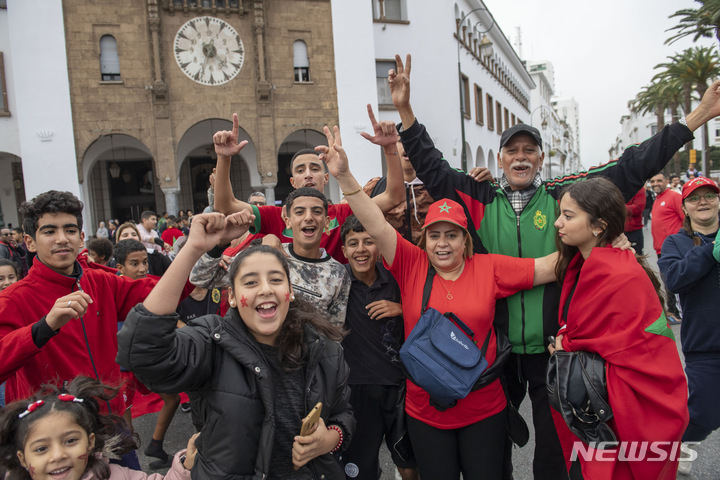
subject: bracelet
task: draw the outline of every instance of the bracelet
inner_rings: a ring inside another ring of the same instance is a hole
[[[683,117],[679,119],[679,123],[687,127],[688,126],[687,123],[685,115],[684,117]]]
[[[348,193],[344,192],[342,192],[343,196],[347,197],[350,196],[354,195],[362,191],[362,187],[359,187],[358,189]]]
[[[339,441],[335,448],[330,451],[329,453],[333,453],[339,450],[343,442],[344,435],[343,434],[342,430],[339,426],[335,425],[329,425],[328,427],[327,425],[327,430],[332,430],[330,429],[337,431],[339,435]]]

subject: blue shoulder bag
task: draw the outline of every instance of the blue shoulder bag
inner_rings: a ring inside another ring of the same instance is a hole
[[[474,340],[474,332],[452,312],[441,313],[433,308],[427,308],[435,270],[430,264],[423,292],[422,314],[417,324],[412,330],[400,351],[400,357],[409,379],[429,393],[432,405],[442,411],[455,405],[457,400],[465,397],[473,390],[480,388],[476,384],[489,365],[485,357],[492,329],[488,333],[480,350]],[[481,382],[483,386],[490,382]]]

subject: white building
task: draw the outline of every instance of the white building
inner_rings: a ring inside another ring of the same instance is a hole
[[[485,166],[498,176],[497,155],[501,131],[519,122],[529,123],[530,92],[535,85],[511,45],[482,2],[478,0],[461,1],[456,3],[427,0],[374,0],[370,2],[352,2],[333,0],[333,21],[339,116],[342,130],[353,133],[369,127],[364,105],[371,102],[380,110],[379,119],[400,121],[394,109],[387,84],[387,71],[395,66],[395,53],[405,59],[406,54],[412,54],[412,105],[418,120],[426,126],[436,145],[451,165],[461,168],[464,141],[467,168]],[[363,160],[355,169],[361,183],[377,173],[367,162],[367,158],[380,158],[379,150],[355,134],[346,134],[343,139],[351,156]]]

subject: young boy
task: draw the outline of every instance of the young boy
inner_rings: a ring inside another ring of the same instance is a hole
[[[398,417],[398,402],[402,411],[404,407],[404,374],[400,367],[399,351],[404,339],[404,333],[400,292],[397,282],[382,264],[378,263],[379,251],[373,240],[355,216],[351,214],[341,228],[342,250],[349,263],[345,266],[351,281],[345,326],[349,333],[342,342],[350,372],[348,383],[351,387],[351,402],[357,422],[357,429],[352,442],[344,454],[345,471],[348,478],[375,480],[380,476],[378,459],[379,449],[384,438],[393,460],[404,480],[418,479],[415,460],[409,452],[402,451],[402,457],[395,447],[405,433],[404,441],[408,443],[406,431],[395,422],[403,422]]]
[[[114,249],[114,257],[116,261],[116,267],[120,275],[126,276],[132,279],[146,278],[148,273],[148,253],[143,243],[132,239],[126,239],[117,243]]]

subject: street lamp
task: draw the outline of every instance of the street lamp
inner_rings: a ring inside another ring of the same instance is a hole
[[[477,30],[477,23],[473,29],[479,34],[483,34],[480,43],[480,51],[481,59],[492,54],[492,42],[486,35],[493,27],[496,24],[494,18],[488,9],[484,7],[478,7],[470,11],[457,20],[456,31],[458,66],[459,96],[460,106],[461,134],[461,167],[463,171],[467,171],[467,161],[464,120],[465,112],[464,89],[462,74],[460,54],[460,30],[466,18],[471,14],[477,11],[486,11],[490,17],[490,27],[483,31]],[[465,46],[464,36],[462,42]]]
[[[533,126],[533,116],[536,111],[540,109],[541,111],[541,116],[542,120],[540,125],[544,133],[547,128],[549,124],[548,122],[548,118],[552,118],[553,111],[549,107],[545,105],[540,105],[532,110],[530,119],[531,121],[531,126]],[[548,176],[552,179],[552,158],[548,158]],[[551,135],[549,146],[548,157],[552,157],[552,137]]]

